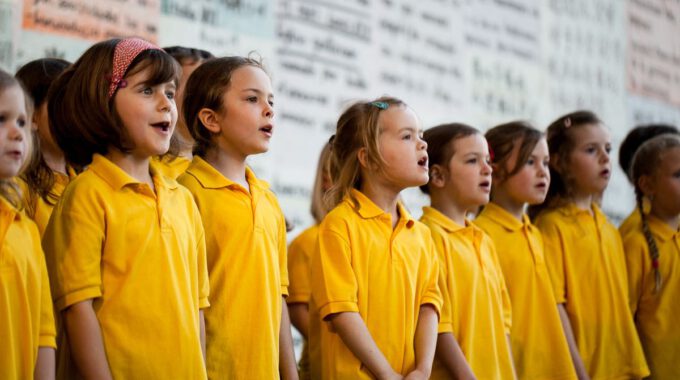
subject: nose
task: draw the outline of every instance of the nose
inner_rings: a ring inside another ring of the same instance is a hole
[[[482,166],[481,173],[484,175],[491,175],[493,171],[493,169],[489,161],[483,160],[482,162]]]
[[[176,105],[175,100],[174,98],[170,98],[163,92],[159,92],[159,100],[158,104],[159,110],[163,111],[164,112],[168,112]]]
[[[605,164],[610,162],[610,153],[605,149],[603,149],[600,156],[600,162]]]
[[[16,122],[10,124],[10,126],[8,132],[8,137],[10,140],[19,141],[23,141],[26,128],[29,128],[26,126],[23,127],[19,125],[22,122],[17,120]]]
[[[419,137],[418,138],[418,149],[421,150],[427,150],[428,145],[426,141],[423,138]]]
[[[274,110],[272,105],[267,101],[266,103],[265,101],[265,107],[263,112],[265,117],[272,119],[274,115]]]

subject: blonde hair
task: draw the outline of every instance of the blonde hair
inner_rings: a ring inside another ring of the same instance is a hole
[[[311,213],[317,224],[321,222],[329,210],[324,200],[324,196],[327,190],[324,187],[325,178],[330,179],[330,163],[331,153],[330,144],[326,142],[320,154],[316,172],[315,180],[313,185],[311,197]]]
[[[359,149],[366,149],[367,167],[381,169],[385,163],[380,153],[378,142],[380,132],[378,121],[380,113],[392,106],[406,106],[404,102],[396,98],[384,96],[372,101],[362,101],[354,103],[342,113],[337,122],[336,133],[331,139],[331,173],[332,185],[326,196],[327,207],[331,209],[339,204],[348,195],[357,206],[356,200],[349,194],[352,188],[359,189],[362,183],[361,166],[358,157]]]
[[[31,161],[33,154],[33,137],[30,132],[30,125],[33,110],[32,101],[20,82],[11,75],[0,69],[0,93],[1,93],[15,86],[22,91],[24,98],[24,103],[26,114],[26,126],[22,132],[26,143],[26,154],[18,173],[17,176],[25,171]],[[21,191],[13,177],[6,179],[0,179],[0,196],[4,197],[14,208],[21,209],[23,206]]]
[[[643,200],[645,195],[640,185],[640,177],[653,175],[661,163],[662,155],[668,151],[675,148],[680,148],[680,136],[668,133],[657,136],[643,143],[633,156],[629,177],[634,182],[638,210],[641,216],[642,230],[649,249],[650,257],[655,276],[655,292],[659,291],[662,284],[662,280],[659,268],[659,250],[653,235],[649,227],[646,214],[643,207]]]

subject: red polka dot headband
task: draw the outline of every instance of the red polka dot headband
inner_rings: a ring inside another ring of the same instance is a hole
[[[113,60],[113,68],[109,80],[110,81],[108,95],[109,99],[112,97],[118,88],[123,88],[127,86],[127,82],[123,78],[125,73],[132,62],[141,52],[148,50],[161,50],[160,48],[140,38],[127,38],[120,41],[115,48]]]

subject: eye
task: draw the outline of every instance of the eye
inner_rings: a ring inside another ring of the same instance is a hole
[[[411,135],[410,133],[405,135],[402,138],[402,140],[411,140]]]
[[[587,147],[585,151],[590,154],[592,154],[596,152],[596,148],[591,146],[592,147]]]
[[[4,123],[6,120],[6,116],[4,115],[0,115],[0,123]]]
[[[529,158],[526,163],[526,165],[533,166],[535,164],[535,160],[533,158]]]
[[[543,166],[547,168],[549,167],[549,160],[545,160],[544,162],[543,160]]]
[[[153,89],[150,87],[146,87],[142,89],[142,93],[146,95],[150,95],[153,94]]]
[[[175,92],[173,91],[167,91],[166,94],[167,98],[170,99],[175,99]]]
[[[605,146],[605,150],[607,154],[611,154],[610,153],[612,149],[610,145],[606,145],[608,146]]]
[[[274,102],[270,100],[269,102],[268,100],[268,103],[270,107],[274,107]]]
[[[471,158],[467,160],[466,163],[470,164],[474,164],[478,162],[477,158]]]
[[[17,122],[18,126],[22,128],[26,126],[26,120],[23,118],[21,118],[17,120]]]
[[[256,96],[249,96],[251,97],[247,97],[246,100],[247,101],[252,103],[256,103],[258,99],[257,98]]]

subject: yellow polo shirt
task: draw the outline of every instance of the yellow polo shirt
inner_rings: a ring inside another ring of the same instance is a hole
[[[356,312],[360,314],[377,346],[396,372],[405,375],[415,368],[414,340],[421,305],[431,304],[439,313],[442,303],[442,298],[437,283],[438,265],[431,236],[427,228],[412,218],[402,205],[398,206],[400,217],[393,231],[390,214],[383,211],[361,192],[353,189],[352,194],[357,201],[356,206],[349,197],[328,214],[319,227],[319,247],[312,259],[312,296],[320,317],[321,378],[326,380],[333,379],[373,379],[365,367],[344,344],[329,322],[325,321],[329,315],[346,312]]]
[[[32,210],[32,215],[28,215],[33,219],[37,226],[41,236],[43,235],[45,230],[54,206],[46,202],[43,198],[36,194],[29,193],[28,186],[24,181],[20,179],[19,183],[21,187],[25,204],[28,204],[27,209]],[[66,186],[76,175],[75,171],[71,167],[67,167],[67,174],[63,174],[58,172],[53,172],[54,176],[54,184],[51,191],[57,198],[61,196]]]
[[[491,239],[479,228],[467,221],[465,227],[459,225],[432,207],[424,207],[421,221],[430,228],[438,252],[440,265],[439,284],[444,296],[444,305],[438,333],[452,333],[458,342],[473,372],[478,379],[511,379],[515,378],[506,335],[510,334],[512,315],[510,302],[503,276]],[[444,365],[435,358],[431,379],[447,379],[451,377]]]
[[[498,260],[501,267],[512,305],[512,327],[510,333],[513,357],[518,378],[527,380],[534,379],[576,379],[576,374],[562,326],[544,258],[543,243],[540,231],[530,223],[528,216],[524,214],[521,222],[503,208],[494,203],[488,203],[473,223],[486,232],[495,243]]]
[[[662,277],[662,285],[659,291],[655,293],[655,276],[646,239],[641,231],[633,231],[623,237],[627,265],[631,308],[646,358],[651,370],[651,379],[680,379],[680,327],[678,323],[680,312],[680,231],[675,231],[665,223],[652,215],[647,215],[648,224],[659,250],[659,270]]]
[[[153,160],[159,172],[166,177],[175,180],[187,170],[191,162],[192,161],[184,157],[177,156],[173,159],[166,157],[153,157],[152,161]]]
[[[640,227],[641,229],[641,222],[640,213],[636,206],[636,209],[632,211],[628,217],[623,221],[619,227],[620,236],[624,237],[628,235],[628,234],[637,230],[641,232]]]
[[[565,305],[571,324],[578,349],[587,371],[592,379],[618,379],[641,378],[649,373],[628,305],[628,287],[625,261],[621,239],[617,230],[607,219],[596,204],[592,204],[592,211],[579,209],[573,203],[545,211],[538,216],[536,224],[543,234],[545,256],[556,301]]]
[[[62,311],[72,305],[90,299],[100,325],[108,363],[115,379],[141,378],[154,379],[184,378],[189,379],[204,379],[206,375],[200,343],[199,308],[207,307],[209,292],[203,231],[198,210],[189,192],[175,182],[158,175],[153,165],[151,171],[156,191],[134,179],[105,157],[95,154],[91,165],[68,186],[54,210],[43,239],[56,310]],[[60,343],[58,374],[60,378],[73,378],[75,369],[68,354],[68,342]]]
[[[282,296],[286,296],[288,286],[285,220],[276,198],[266,182],[257,179],[250,169],[245,170],[250,191],[227,178],[200,157],[194,158],[186,173],[179,178],[179,182],[191,191],[199,208],[205,229],[211,294],[211,307],[205,312],[208,377],[212,379],[279,379],[279,338],[282,308]]]
[[[34,223],[26,216],[19,212],[0,195],[0,379],[32,379],[39,347],[49,347],[56,348],[55,339],[55,329],[48,277],[38,231]]]
[[[318,233],[319,229],[318,225],[313,225],[298,235],[290,244],[288,250],[288,269],[290,284],[288,289],[289,294],[285,301],[289,304],[301,303],[308,304],[311,293],[310,278],[310,268],[311,256],[317,247],[318,241]],[[308,342],[305,340],[302,353],[299,362],[299,374],[300,380],[310,379],[309,366]]]

